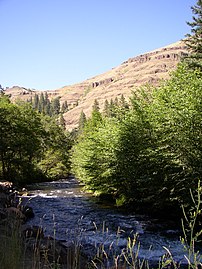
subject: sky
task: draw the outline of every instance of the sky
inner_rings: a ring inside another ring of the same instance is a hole
[[[110,70],[130,58],[170,44],[183,39],[190,29],[186,22],[192,20],[191,6],[196,5],[196,0],[0,0],[0,83],[3,88],[17,86],[39,90],[51,90],[77,83]]]

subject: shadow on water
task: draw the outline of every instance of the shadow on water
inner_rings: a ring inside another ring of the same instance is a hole
[[[78,181],[77,182],[72,176],[69,180],[41,183],[28,186],[28,196],[23,198],[23,202],[32,207],[35,213],[35,217],[29,221],[29,225],[39,225],[43,227],[46,234],[52,236],[56,233],[56,238],[68,242],[72,241],[76,238],[84,247],[88,255],[92,255],[94,249],[104,244],[107,249],[113,244],[117,248],[117,252],[126,247],[128,237],[133,237],[137,232],[140,242],[140,246],[139,257],[148,259],[151,261],[157,261],[165,252],[164,246],[170,249],[176,261],[183,261],[184,257],[183,247],[179,240],[179,231],[170,229],[159,224],[156,228],[155,219],[154,221],[145,216],[141,215],[125,214],[120,212],[114,208],[106,207],[96,203],[92,198],[91,194],[85,193]]]

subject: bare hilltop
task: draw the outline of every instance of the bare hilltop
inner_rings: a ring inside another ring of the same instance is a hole
[[[67,130],[71,130],[77,126],[81,111],[83,110],[87,117],[90,115],[95,98],[99,103],[101,109],[103,108],[105,100],[109,101],[112,99],[118,98],[123,94],[125,98],[129,98],[132,91],[134,91],[140,86],[148,83],[154,85],[158,85],[159,81],[163,79],[168,79],[170,73],[176,66],[182,56],[188,53],[185,44],[181,41],[172,44],[143,54],[135,57],[130,58],[118,66],[104,73],[88,79],[82,82],[50,91],[46,91],[50,100],[56,97],[60,97],[60,101],[61,105],[66,101],[68,105],[69,109],[64,115]],[[10,96],[12,101],[16,101],[17,99],[28,100],[33,96],[42,92],[40,91],[17,86],[13,86],[12,88],[5,88],[5,94]]]

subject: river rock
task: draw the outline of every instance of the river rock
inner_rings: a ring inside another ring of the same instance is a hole
[[[8,181],[3,181],[5,182],[0,182],[0,192],[10,192],[11,191],[13,187],[13,183]]]
[[[26,221],[26,217],[19,208],[13,207],[10,207],[6,208],[6,211],[8,215],[8,218],[14,219],[13,218],[16,220],[19,220],[20,222],[24,222]]]
[[[26,217],[28,219],[33,218],[34,217],[34,213],[32,208],[28,206],[25,206],[21,207],[22,214],[23,213]]]

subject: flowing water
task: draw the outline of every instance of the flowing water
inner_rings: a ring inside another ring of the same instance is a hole
[[[125,214],[112,207],[108,207],[95,202],[91,195],[82,191],[82,187],[72,176],[68,180],[34,184],[28,188],[28,195],[24,200],[25,203],[33,208],[35,215],[33,219],[29,220],[30,225],[39,225],[43,227],[46,235],[54,236],[58,239],[62,240],[67,243],[77,239],[83,246],[86,251],[93,254],[93,250],[103,244],[106,249],[113,245],[120,251],[126,246],[128,237],[138,233],[138,238],[140,242],[140,246],[139,257],[148,259],[153,262],[158,260],[166,252],[163,246],[169,249],[176,261],[185,262],[183,246],[180,243],[178,231],[167,228],[163,225],[149,219],[145,216],[129,214]]]

